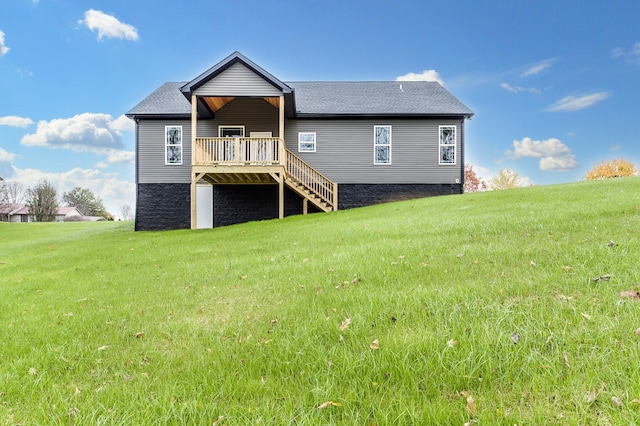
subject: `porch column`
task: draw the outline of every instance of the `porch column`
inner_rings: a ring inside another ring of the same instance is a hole
[[[280,164],[285,165],[286,158],[285,157],[285,137],[284,133],[285,131],[284,127],[285,117],[284,101],[284,97],[282,94],[279,98],[279,137],[280,141],[279,148],[280,160]]]
[[[280,173],[280,178],[278,183],[279,187],[279,219],[283,219],[284,217],[284,173]]]
[[[195,166],[196,150],[197,126],[197,98],[195,94],[192,94],[191,99],[191,104],[192,108],[191,115],[191,167]],[[197,188],[196,190],[198,178],[197,178],[192,171],[191,174],[191,229],[197,229]]]

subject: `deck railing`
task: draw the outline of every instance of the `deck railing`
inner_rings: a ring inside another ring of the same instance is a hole
[[[273,138],[261,137],[257,138],[245,137],[207,137],[203,138],[196,138],[194,150],[194,165],[282,165],[284,162],[284,142],[279,138]]]
[[[286,169],[288,178],[301,185],[310,192],[321,198],[322,201],[328,204],[335,210],[336,208],[335,202],[337,189],[337,185],[328,179],[312,167],[290,151],[286,150]]]
[[[246,166],[250,165],[267,166],[279,165],[284,166],[288,180],[317,197],[333,209],[337,209],[335,202],[337,198],[337,185],[328,179],[300,158],[285,148],[284,142],[281,138],[221,137],[204,137],[196,138],[193,155],[193,166]]]

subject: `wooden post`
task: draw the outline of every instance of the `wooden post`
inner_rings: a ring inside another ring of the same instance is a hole
[[[333,201],[334,207],[333,205],[333,210],[336,211],[338,210],[338,184],[334,182],[333,185]]]
[[[192,93],[191,100],[192,107],[191,114],[191,167],[195,165],[196,148],[197,128],[197,96]],[[191,176],[191,229],[197,229],[197,192],[196,188],[198,179],[194,175],[192,171]]]
[[[279,219],[283,219],[284,217],[284,173],[280,172],[280,178],[278,183],[279,185]]]
[[[303,215],[307,215],[308,211],[308,200],[307,198],[303,198]]]
[[[284,129],[285,123],[285,112],[284,97],[282,94],[279,98],[279,135],[278,133],[279,139],[279,144],[280,164],[285,166],[285,147],[284,149],[285,141]]]

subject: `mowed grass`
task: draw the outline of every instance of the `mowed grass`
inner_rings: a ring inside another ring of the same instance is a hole
[[[640,289],[640,177],[397,202],[368,208],[195,231],[133,232],[131,223],[0,224],[0,424],[199,424],[206,425],[363,424],[489,424],[493,425],[604,424],[640,424],[640,302],[620,292]]]

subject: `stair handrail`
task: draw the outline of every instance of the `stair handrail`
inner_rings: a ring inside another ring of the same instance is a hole
[[[337,184],[333,182],[319,172],[288,149],[286,151],[286,161],[285,168],[288,178],[301,185],[307,190],[318,197],[324,202],[328,204],[335,210],[337,209],[335,197]]]

